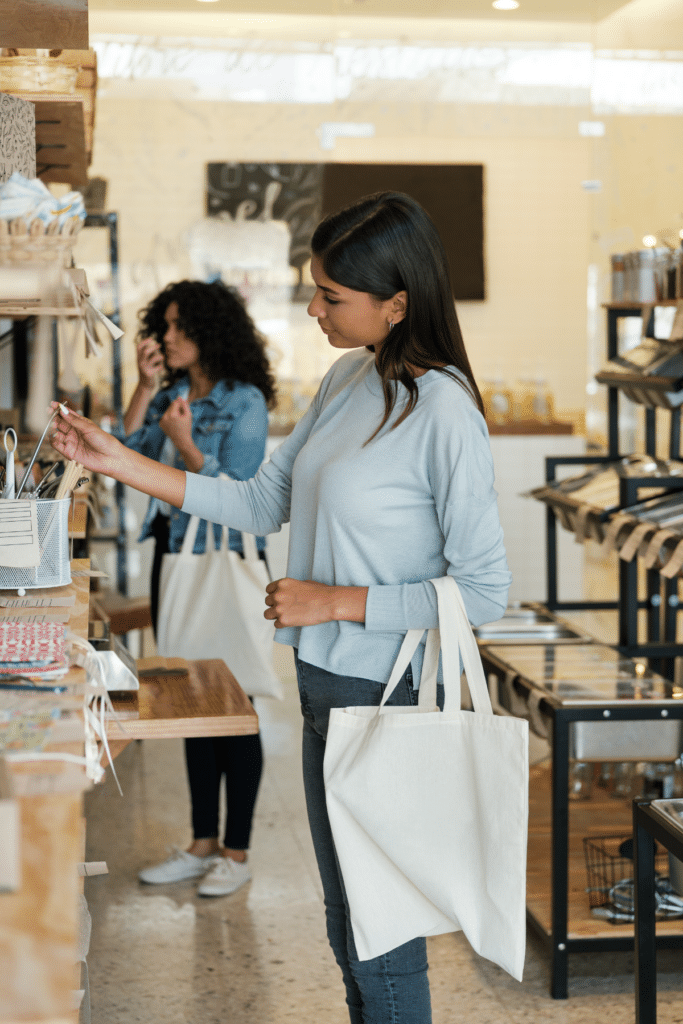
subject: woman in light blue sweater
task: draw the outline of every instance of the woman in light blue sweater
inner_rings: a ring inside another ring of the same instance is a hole
[[[285,521],[291,524],[287,577],[268,585],[265,616],[275,621],[278,641],[294,646],[304,720],[303,765],[309,817],[324,890],[329,938],[344,978],[351,1024],[429,1024],[431,1018],[425,939],[415,939],[374,960],[358,961],[326,811],[322,767],[330,707],[378,704],[406,629],[437,626],[436,594],[428,579],[451,573],[458,582],[472,624],[498,619],[505,608],[510,579],[496,505],[491,457],[482,406],[457,321],[443,247],[430,218],[414,200],[397,192],[374,195],[323,221],[313,236],[312,274],[317,288],[309,309],[334,348],[347,350],[329,371],[304,418],[251,481],[218,481],[160,466],[120,448],[116,441],[76,414],[59,417],[54,446],[62,453],[196,515],[261,535],[278,531]],[[389,703],[414,704],[422,659],[420,650]]]

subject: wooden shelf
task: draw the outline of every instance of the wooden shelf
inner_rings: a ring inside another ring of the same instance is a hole
[[[500,435],[523,436],[570,435],[574,433],[574,423],[557,421],[547,423],[543,423],[532,421],[518,421],[507,424],[487,424],[490,435]]]
[[[44,304],[39,300],[28,302],[19,302],[11,300],[0,301],[0,318],[13,319],[22,319],[32,316],[56,316],[83,317],[83,313],[80,308],[69,306],[57,306]]]
[[[76,539],[85,539],[87,530],[88,508],[87,500],[77,497],[74,504],[69,508],[68,527],[68,531],[69,537]]]
[[[97,77],[96,52],[82,48],[64,50],[57,60],[59,64],[78,69],[74,93],[16,92],[10,94],[34,103],[36,124],[36,158],[37,176],[44,182],[68,182],[74,189],[85,186],[92,157]],[[3,0],[0,0],[1,12]]]
[[[0,0],[0,46],[7,48],[76,49],[87,49],[89,45],[88,14],[88,0],[41,0],[40,5],[34,0]]]
[[[675,306],[683,302],[683,298],[677,298],[675,299],[659,299],[643,301],[627,301],[603,303],[602,307],[606,309],[642,309],[647,307],[660,306]]]
[[[122,723],[126,739],[240,735],[258,733],[258,719],[253,706],[233,675],[222,660],[187,661],[187,675],[181,675],[177,672],[147,676],[140,679],[140,689],[130,697],[114,703],[114,709],[127,715]],[[116,721],[109,721],[106,735],[113,740],[122,740],[124,735]]]
[[[34,760],[9,765],[10,782],[20,809],[21,883],[16,891],[3,893],[0,903],[0,970],[3,980],[2,1021],[47,1022],[77,1022],[77,1015],[73,1010],[73,991],[77,983],[72,966],[76,961],[78,945],[78,890],[77,865],[85,859],[82,794],[90,785],[83,766],[56,760]],[[74,575],[71,584],[64,587],[26,591],[31,598],[63,596],[76,598],[69,612],[69,627],[77,634],[87,638],[90,577]],[[78,740],[48,744],[48,749],[82,756],[84,751],[84,729],[73,724]],[[86,682],[83,668],[72,667],[63,680],[80,687]],[[72,573],[88,571],[88,560],[76,560],[71,563]]]
[[[570,802],[570,817],[568,892],[568,939],[633,937],[634,931],[633,924],[612,924],[591,915],[587,891],[587,879],[583,843],[583,837],[606,835],[632,832],[632,813],[630,803],[625,800],[612,799],[606,791],[595,788],[590,800]],[[527,868],[527,909],[547,935],[551,935],[551,811],[550,766],[545,763],[530,770],[529,833]],[[657,934],[683,935],[683,919],[657,922]]]

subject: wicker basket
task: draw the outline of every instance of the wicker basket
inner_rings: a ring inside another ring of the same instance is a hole
[[[0,266],[20,266],[28,264],[57,264],[61,266],[70,266],[72,261],[72,250],[82,223],[80,218],[74,216],[65,223],[60,232],[49,233],[52,225],[47,226],[35,218],[28,227],[22,218],[12,221],[0,220]]]
[[[60,62],[54,58],[39,56],[18,55],[0,57],[0,91],[16,94],[27,93],[38,93],[65,94],[74,93],[79,69]]]

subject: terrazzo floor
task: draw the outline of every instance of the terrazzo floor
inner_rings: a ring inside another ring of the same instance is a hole
[[[136,881],[139,868],[162,859],[170,843],[184,847],[190,841],[188,798],[181,740],[132,742],[114,763],[124,795],[119,795],[109,768],[106,781],[86,795],[87,860],[107,862],[110,874],[87,879],[85,890],[92,918],[89,966],[92,1024],[343,1024],[348,1021],[340,979],[325,937],[321,891],[306,819],[300,773],[300,715],[289,652],[279,649],[279,669],[287,681],[285,702],[262,702],[258,705],[265,756],[265,768],[256,812],[250,857],[254,880],[230,897],[198,899],[193,881],[164,886],[145,886]],[[533,935],[529,936],[524,982],[519,984],[489,962],[475,956],[460,933],[428,939],[434,1024],[588,1024],[626,1024],[635,1020],[633,954],[580,954],[570,957],[569,1000],[556,1002],[549,997],[549,962],[545,950]],[[660,953],[658,981],[658,1024],[683,1024],[683,951]]]

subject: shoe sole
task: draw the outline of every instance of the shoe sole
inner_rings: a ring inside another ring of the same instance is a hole
[[[150,885],[166,885],[177,884],[186,881],[193,881],[202,876],[200,875],[194,875],[192,876],[185,876],[181,878],[169,880],[147,880],[138,876],[138,880],[141,884]]]
[[[212,893],[208,892],[201,892],[197,889],[197,895],[203,898],[219,898],[223,896],[231,895],[236,892],[246,884],[252,880],[250,879],[252,878],[246,879],[234,888],[223,892],[216,892]]]

